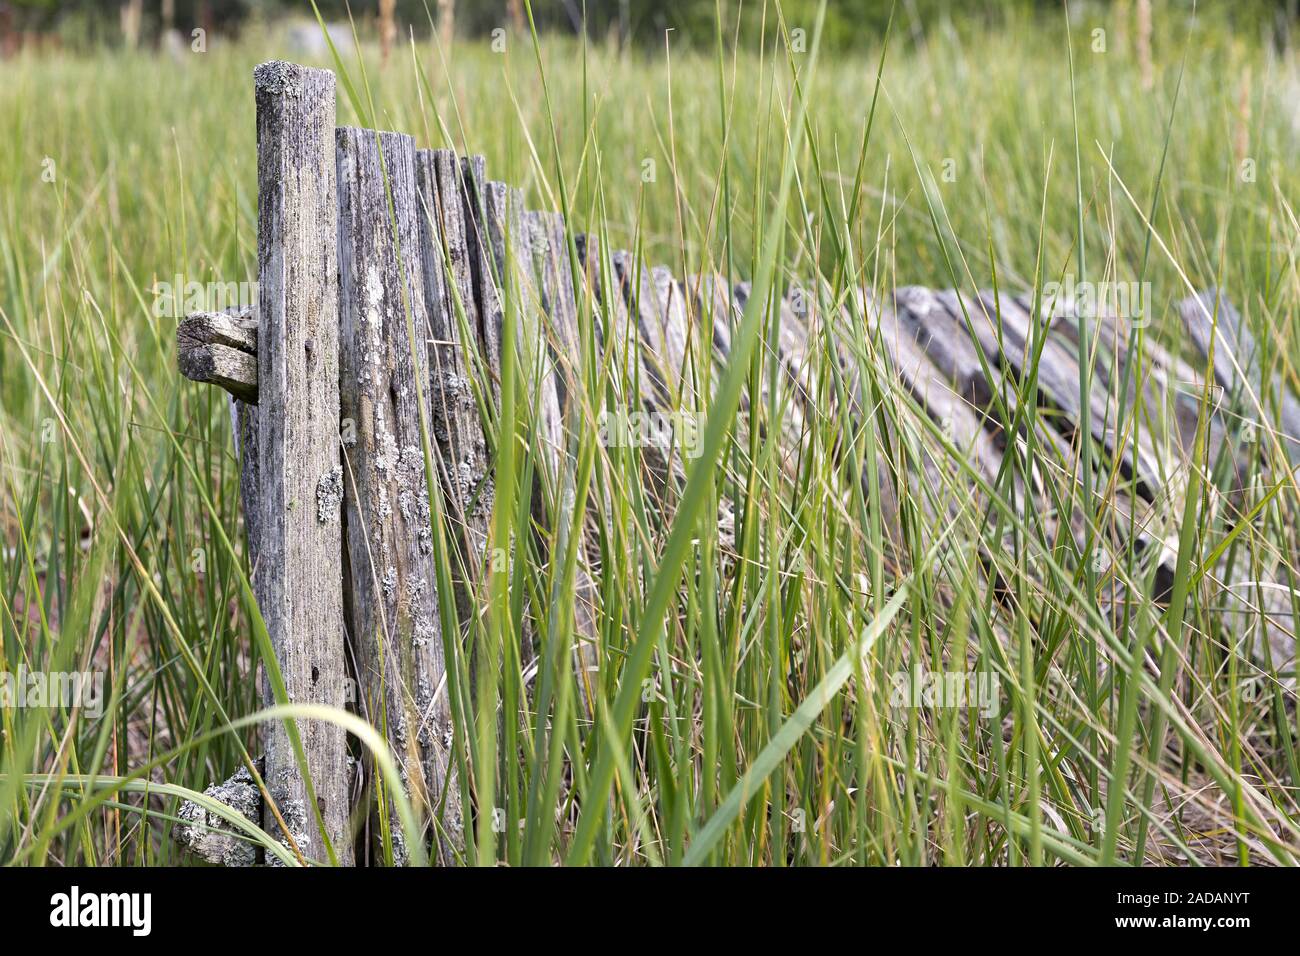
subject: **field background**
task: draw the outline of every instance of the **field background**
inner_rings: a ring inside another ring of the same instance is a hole
[[[469,748],[478,805],[502,806],[524,826],[501,837],[479,826],[466,857],[475,862],[681,863],[704,831],[696,860],[743,864],[906,863],[1293,862],[1299,852],[1294,693],[1276,673],[1257,674],[1244,649],[1259,625],[1226,618],[1206,581],[1193,584],[1181,617],[1145,598],[1105,623],[1072,554],[1043,582],[1028,572],[1024,552],[1061,547],[1018,525],[992,559],[1016,599],[993,603],[973,555],[992,533],[972,506],[951,523],[955,552],[935,574],[912,576],[926,528],[896,556],[882,539],[877,506],[857,499],[825,455],[778,470],[765,442],[753,444],[736,416],[689,555],[664,554],[675,506],[647,510],[638,461],[597,455],[592,487],[612,500],[598,540],[602,668],[597,696],[612,708],[622,661],[663,567],[683,568],[654,657],[654,691],[617,749],[574,707],[531,713],[503,621],[473,622],[465,639],[487,650],[494,708]],[[1009,13],[993,25],[936,15],[893,24],[865,154],[863,149],[886,33],[863,31],[816,51],[816,10],[801,10],[806,51],[789,53],[773,8],[734,38],[731,26],[620,50],[612,40],[507,33],[504,53],[475,38],[440,52],[424,27],[383,62],[364,21],[360,51],[342,53],[359,101],[340,93],[339,122],[412,132],[419,144],[485,155],[490,176],[524,188],[531,208],[559,208],[558,167],[570,191],[570,223],[683,275],[713,267],[740,280],[754,277],[763,236],[780,235],[778,284],[817,273],[881,291],[908,284],[1032,290],[1038,274],[1149,280],[1156,313],[1149,335],[1190,359],[1171,305],[1193,287],[1223,286],[1268,346],[1275,369],[1295,381],[1300,87],[1296,56],[1214,3],[1193,23],[1188,4],[1156,3],[1148,70],[1129,5]],[[188,862],[167,835],[181,793],[225,779],[257,745],[255,728],[222,729],[260,708],[244,598],[237,474],[224,395],[183,381],[175,371],[174,318],[154,315],[156,281],[247,282],[256,277],[256,181],[252,66],[275,56],[312,62],[277,25],[233,40],[212,36],[206,52],[108,49],[23,52],[0,66],[0,667],[102,670],[112,689],[104,719],[62,710],[0,709],[0,860],[19,864]],[[1300,496],[1290,482],[1250,522],[1198,499],[1166,502],[1152,519],[1165,535],[1186,535],[1188,569],[1238,528],[1228,554],[1251,571],[1287,574]],[[887,677],[916,658],[963,655],[1004,675],[996,721],[949,710],[890,710]],[[807,728],[786,723],[856,639],[889,615],[869,658]],[[1178,666],[1169,686],[1147,688],[1106,663],[1140,637]],[[909,405],[882,384],[888,421],[951,461]],[[793,735],[770,776],[740,779],[781,733]],[[861,429],[834,413],[815,424],[814,448]],[[746,502],[727,541],[709,514],[723,497]],[[792,198],[774,209],[785,153],[799,133]],[[908,493],[969,498],[970,477],[952,460],[947,487]],[[523,554],[521,581],[545,602],[548,569]],[[612,807],[575,850],[576,807]],[[618,770],[601,790],[581,770],[608,751]],[[801,125],[791,70],[809,70],[816,54]],[[574,683],[563,654],[546,656],[558,688]],[[1132,551],[1111,556],[1137,580],[1150,571]],[[899,609],[888,603],[903,580],[912,588]],[[867,376],[891,380],[879,357]]]

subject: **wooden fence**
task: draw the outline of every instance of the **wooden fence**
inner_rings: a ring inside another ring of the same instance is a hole
[[[579,303],[592,302],[604,351],[641,386],[629,405],[660,409],[693,407],[692,393],[708,384],[690,373],[691,337],[710,325],[712,359],[726,363],[732,327],[751,290],[711,274],[678,279],[626,252],[602,250],[594,237],[570,236],[560,214],[525,210],[521,192],[486,178],[483,159],[421,149],[405,134],[336,127],[333,74],[273,61],[255,70],[258,143],[258,305],[256,311],[190,315],[178,329],[178,362],[183,375],[230,392],[254,592],[283,678],[283,694],[264,686],[264,699],[353,707],[387,734],[409,792],[437,823],[435,855],[450,863],[462,844],[463,815],[452,756],[454,702],[449,698],[430,533],[435,486],[463,573],[451,583],[462,619],[478,605],[474,570],[484,562],[494,481],[484,422],[498,400],[504,301],[516,303],[516,345],[541,436],[538,470],[554,479],[562,469],[567,426],[581,397]],[[1035,371],[1039,399],[1059,412],[1060,429],[1039,418],[1033,437],[1077,479],[1075,432],[1083,425],[1135,480],[1139,501],[1117,492],[1105,500],[1171,573],[1177,532],[1145,523],[1153,502],[1180,499],[1207,385],[1197,368],[1146,340],[1140,353],[1129,353],[1130,329],[1112,315],[1095,321],[1097,357],[1085,416],[1077,358],[1078,319],[1066,302],[1051,316],[1033,316],[1027,297],[910,288],[878,303],[865,292],[857,303],[901,385],[990,481],[996,480],[1017,411],[1008,382]],[[344,731],[315,719],[296,723],[310,782],[301,775],[291,724],[271,724],[259,764],[212,790],[217,797],[250,813],[303,859],[355,861],[349,818],[356,797]],[[1265,380],[1260,351],[1227,299],[1204,293],[1179,308],[1192,342],[1213,360],[1213,378],[1223,395],[1208,424],[1209,460],[1259,454],[1234,422],[1252,420],[1285,460],[1300,464],[1300,406],[1281,380]],[[818,315],[819,297],[797,288],[768,303],[783,385],[793,392],[780,439],[797,449],[806,418],[818,415],[817,350],[830,349],[850,380],[849,403],[864,402],[852,370],[860,360],[835,314]],[[249,844],[229,837],[227,826],[191,804],[181,838],[208,859],[235,864],[257,861]],[[1288,601],[1264,608],[1274,664],[1295,656]],[[1125,435],[1114,427],[1133,402],[1160,409],[1165,426]],[[650,448],[645,456],[660,483],[680,479],[684,463],[667,448]],[[592,633],[591,582],[580,579],[577,633]],[[886,509],[895,507],[894,476],[884,467],[872,484]],[[1082,540],[1087,523],[1076,513],[1069,532]],[[1036,489],[1017,488],[1025,507],[1033,507]],[[396,817],[375,828],[401,835]],[[350,674],[355,672],[359,697],[349,701]]]

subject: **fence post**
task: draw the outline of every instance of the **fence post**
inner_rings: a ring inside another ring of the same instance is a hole
[[[341,407],[350,428],[344,439],[346,536],[350,573],[349,611],[366,718],[385,730],[412,800],[441,822],[434,842],[439,860],[450,865],[462,844],[460,802],[451,753],[453,730],[440,621],[421,417],[432,429],[428,388],[418,377],[427,373],[429,328],[416,194],[415,147],[410,135],[351,128],[338,129],[337,149],[340,228]],[[394,860],[404,864],[409,856],[391,798],[387,802]]]
[[[291,703],[346,705],[345,635],[342,604],[341,482],[338,373],[337,206],[335,156],[335,78],[331,72],[273,60],[256,68],[259,228],[257,475],[260,486],[255,592]],[[298,722],[311,788],[300,772],[285,722],[267,726],[265,776],[272,797],[294,841],[307,859],[327,859],[316,811],[340,864],[352,864],[346,734],[338,725],[318,720]],[[281,829],[270,807],[263,822],[273,834]],[[264,681],[264,696],[272,701],[269,681]]]

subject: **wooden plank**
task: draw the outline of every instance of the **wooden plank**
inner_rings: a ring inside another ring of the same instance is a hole
[[[1026,312],[1006,293],[995,303],[991,296],[967,296],[951,290],[936,292],[936,297],[963,328],[967,328],[967,315],[976,340],[990,362],[1011,368],[1019,375],[1025,375],[1027,358],[1038,346],[1029,342],[1035,328]],[[1116,429],[1118,407],[1104,391],[1093,390],[1089,396],[1089,419],[1091,435],[1113,454],[1118,454],[1122,463],[1145,485],[1149,494],[1159,493],[1171,472],[1162,467],[1149,441],[1141,440],[1136,458],[1127,440],[1121,448]],[[1072,427],[1077,428],[1082,418],[1079,390],[1080,372],[1076,357],[1058,342],[1049,338],[1043,344],[1037,368],[1037,382],[1040,392],[1065,415]]]
[[[798,465],[799,454],[807,439],[806,415],[818,413],[808,391],[811,371],[808,365],[806,332],[787,303],[773,288],[764,306],[760,380],[764,416],[768,415],[768,404],[775,388],[775,402],[772,408],[780,446],[782,464],[793,479]],[[734,286],[731,297],[734,307],[741,312],[747,308],[751,293],[751,283],[741,282]],[[775,376],[771,373],[775,357]]]
[[[601,409],[598,414],[605,415],[626,413],[657,416],[656,426],[635,437],[641,460],[653,497],[662,501],[667,492],[669,482],[679,483],[684,476],[682,453],[675,447],[682,438],[677,429],[690,426],[673,417],[677,409],[669,406],[665,381],[649,369],[652,353],[644,347],[639,293],[631,301],[637,304],[638,314],[634,314],[615,259],[623,258],[622,273],[630,278],[634,271],[630,254],[604,250],[597,236],[582,235],[575,240],[589,292],[599,305],[594,322],[598,339],[598,374],[607,376],[621,405],[615,409]],[[659,321],[648,314],[656,307],[647,295],[645,321]]]
[[[581,342],[565,224],[562,213],[527,212],[526,221],[539,281],[539,290],[544,310],[550,321],[545,337],[551,352],[556,371],[555,384],[559,406],[563,414],[569,415],[581,388]]]
[[[385,732],[412,800],[432,816],[440,814],[439,856],[449,865],[462,845],[462,822],[450,751],[452,728],[432,550],[432,520],[427,487],[420,416],[431,414],[416,383],[429,367],[426,339],[428,325],[416,188],[414,141],[404,134],[341,127],[337,132],[339,229],[340,404],[344,421],[351,425],[344,438],[346,537],[350,585],[348,606],[363,712],[371,724]],[[395,862],[405,863],[409,856],[392,799],[387,802]],[[377,857],[382,851],[380,821],[375,817],[372,843]],[[372,787],[380,785],[372,762],[368,779]]]
[[[197,382],[217,385],[242,401],[252,405],[257,404],[257,332],[250,308],[225,312],[191,314],[181,321],[177,330],[177,351],[178,369],[185,377]]]
[[[1005,403],[1007,414],[1014,418],[1018,412],[1017,392],[1004,378],[996,361],[988,361],[987,375],[974,343],[963,325],[955,319],[930,290],[918,287],[904,287],[897,290],[895,298],[896,312],[901,323],[910,328],[918,344],[945,375],[961,397],[975,409],[986,413],[984,427],[991,430],[999,443],[1005,445],[1010,422],[1000,420],[995,415],[998,401]],[[1053,458],[1064,466],[1071,480],[1077,480],[1079,464],[1071,446],[1060,433],[1039,421],[1034,430],[1035,439]]]
[[[900,287],[895,294],[895,312],[900,323],[911,331],[918,344],[970,405],[981,410],[988,409],[994,404],[994,394],[1004,394],[996,363],[991,362],[993,378],[986,376],[975,345],[962,327],[955,321],[930,290],[920,287]]]
[[[342,600],[338,368],[337,203],[335,172],[335,81],[332,73],[274,60],[255,69],[258,158],[259,262],[257,467],[259,486],[257,598],[290,702],[346,707],[345,633]],[[327,858],[316,821],[317,811],[339,863],[352,864],[346,733],[336,724],[319,720],[297,723],[316,800],[313,806],[283,722],[266,726],[266,783],[294,842],[308,858]],[[281,832],[269,809],[263,823],[269,833]],[[274,700],[267,681],[263,693],[268,704]]]
[[[547,345],[554,372],[553,379],[560,413],[570,432],[582,426],[581,396],[582,392],[581,343],[567,236],[562,213],[525,212],[525,222],[538,283],[537,293],[547,321],[541,335]],[[599,670],[599,634],[596,621],[597,591],[587,566],[585,548],[578,546],[575,588],[572,655],[583,713],[592,717],[591,705],[592,687]],[[558,498],[560,511],[569,518],[568,534],[582,534],[588,523],[587,516],[576,514],[576,492],[574,487],[576,463],[565,443],[562,452]],[[568,545],[562,538],[556,542],[558,549]]]
[[[500,341],[503,313],[499,289],[495,279],[492,252],[486,226],[489,204],[504,207],[504,184],[490,184],[486,178],[484,157],[472,156],[461,160],[461,193],[463,198],[468,260],[472,270],[474,294],[477,307],[475,317],[483,368],[491,385],[493,407],[500,406]]]
[[[672,367],[666,328],[666,305],[660,302],[658,289],[648,268],[640,258],[629,252],[620,250],[611,253],[611,264],[623,298],[634,333],[642,368],[646,376],[642,383],[642,394],[646,400],[662,410],[674,410],[679,368]]]
[[[594,301],[599,304],[594,323],[597,336],[599,372],[609,374],[613,385],[628,409],[654,408],[651,386],[652,378],[644,363],[638,344],[639,333],[621,289],[611,250],[604,249],[598,237],[593,235],[578,235],[575,241],[587,288]]]
[[[865,397],[859,357],[853,353],[846,331],[847,316],[844,307],[825,309],[816,289],[795,283],[787,289],[784,299],[790,314],[798,324],[792,357],[800,368],[810,366],[804,385],[816,399],[813,414],[834,414],[853,424],[851,429],[832,429],[834,444],[829,452],[840,457],[861,453],[862,470],[856,475],[865,497],[871,498],[872,477],[866,470],[866,448],[854,448],[846,441],[859,433],[869,408],[874,415],[879,411]],[[902,530],[895,463],[885,455],[883,442],[879,441],[875,485],[885,534],[894,541],[901,541]],[[897,455],[898,437],[889,421],[884,421],[890,447]],[[815,350],[820,355],[821,381],[812,377],[811,361]],[[800,338],[803,343],[803,355],[797,350]],[[828,302],[830,291],[821,286]],[[927,460],[927,465],[933,473],[933,460]],[[877,415],[876,426],[881,427],[881,416]],[[823,403],[828,407],[825,412],[818,406]]]
[[[740,323],[742,310],[735,300],[729,283],[717,271],[688,276],[684,283],[684,288],[689,300],[694,304],[698,318],[710,327],[714,349],[719,359],[724,361],[730,354],[733,329]]]
[[[1191,365],[1166,350],[1149,334],[1143,337],[1135,368],[1127,369],[1126,362],[1132,331],[1128,323],[1106,312],[1092,323],[1098,345],[1095,372],[1116,397],[1119,380],[1126,376],[1138,386],[1129,388],[1128,407],[1139,412],[1160,460],[1175,459],[1185,467],[1192,457],[1201,407],[1201,395],[1204,389],[1203,377]],[[1077,352],[1079,335],[1078,318],[1072,302],[1061,304],[1043,303],[1042,314],[1050,323],[1051,334],[1064,342],[1068,351]],[[1244,475],[1244,466],[1219,415],[1212,414],[1208,423],[1207,438],[1209,460],[1215,463],[1224,452],[1230,456],[1230,466],[1238,476]],[[1022,295],[1016,297],[1016,302],[1027,314],[1032,308],[1032,298]]]
[[[258,568],[260,521],[263,511],[260,501],[261,492],[258,471],[257,439],[259,428],[257,406],[232,397],[229,401],[236,458],[240,465],[240,494],[244,517],[245,533],[250,569],[250,583],[254,584]]]
[[[1216,381],[1235,404],[1234,413],[1274,434],[1293,468],[1300,466],[1300,404],[1280,374],[1274,373],[1265,374],[1265,350],[1261,349],[1240,314],[1230,301],[1216,290],[1212,289],[1181,300],[1178,307],[1181,319],[1198,351],[1208,358],[1216,328],[1218,337],[1214,343],[1213,374]]]
[[[236,398],[253,405],[258,403],[257,357],[221,344],[194,344],[178,354],[179,369],[185,377],[196,382],[212,384],[222,388]]]
[[[189,344],[220,344],[255,356],[257,349],[257,327],[251,306],[220,312],[202,312],[189,315],[179,323],[177,335],[179,351]]]
[[[478,301],[466,217],[469,208],[457,155],[449,150],[421,150],[417,155],[417,186],[421,203],[420,243],[430,335],[429,368],[432,429],[440,454],[444,495],[470,580],[474,579],[486,547],[493,496],[486,439],[472,378],[478,369]],[[470,605],[472,593],[458,594],[458,605],[463,613]],[[462,334],[462,317],[471,341]]]
[[[997,362],[991,362],[986,376],[975,346],[965,330],[930,290],[918,287],[905,287],[897,290],[895,300],[900,322],[911,328],[917,341],[962,397],[976,409],[988,412],[982,423],[1004,448],[1011,422],[997,420],[995,396],[1005,403],[1007,414],[1013,418],[1019,413],[1018,392],[1004,379]],[[1033,483],[1038,514],[1045,522],[1046,537],[1053,537],[1056,521],[1063,517],[1050,512],[1051,501],[1044,491],[1044,483],[1065,481],[1081,485],[1081,463],[1073,447],[1060,432],[1040,420],[1035,423],[1033,434],[1038,450]],[[1107,500],[1125,530],[1134,507],[1130,498],[1121,491],[1112,490]],[[1082,546],[1088,532],[1082,509],[1076,508],[1066,517],[1075,543]],[[1138,518],[1138,536],[1145,544],[1156,543]],[[1144,513],[1149,517],[1150,509],[1143,508]]]
[[[678,396],[677,403],[681,408],[694,408],[698,384],[691,358],[690,337],[684,293],[667,267],[657,266],[650,269],[663,329],[664,352],[663,361],[665,371]]]
[[[516,355],[520,386],[525,397],[524,408],[529,413],[544,467],[545,483],[552,488],[557,479],[564,442],[557,389],[557,371],[550,351],[546,346],[546,331],[530,233],[525,223],[523,192],[492,181],[488,188],[487,231],[498,296],[504,308],[509,308],[515,333]],[[543,499],[543,487],[539,486],[534,493],[535,512],[541,521],[547,520],[537,509]]]
[[[969,455],[984,478],[991,482],[996,478],[1001,462],[1001,452],[983,425],[983,419],[949,382],[947,377],[918,345],[911,329],[899,321],[893,309],[869,303],[865,308],[869,324],[878,334],[890,363],[907,389],[937,423],[952,443]]]

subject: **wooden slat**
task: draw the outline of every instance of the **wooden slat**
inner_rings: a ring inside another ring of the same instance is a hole
[[[561,434],[561,462],[557,494],[559,514],[566,518],[568,535],[582,535],[589,524],[587,516],[576,513],[575,460],[569,453],[569,434],[582,426],[581,393],[583,388],[580,332],[568,243],[563,217],[560,213],[526,212],[524,217],[538,286],[537,292],[547,322],[540,332],[549,352],[558,407],[566,427]],[[573,660],[584,715],[591,716],[592,685],[599,670],[599,637],[596,620],[597,593],[586,560],[585,548],[578,547],[574,581]],[[567,547],[568,541],[556,537],[557,554]]]
[[[486,178],[485,161],[482,156],[472,156],[461,159],[461,193],[463,197],[468,259],[472,271],[476,304],[476,326],[483,369],[490,384],[493,408],[500,406],[500,372],[502,315],[502,303],[495,275],[490,241],[486,229],[489,205],[504,206],[505,185],[489,183]]]
[[[256,406],[258,400],[257,356],[219,344],[193,344],[179,354],[179,369],[185,377],[196,382],[212,384],[223,389],[239,400]]]
[[[371,724],[384,730],[412,799],[432,815],[443,806],[441,856],[449,864],[460,847],[460,809],[449,750],[452,730],[432,547],[432,531],[420,418],[430,414],[416,377],[428,368],[426,311],[412,138],[405,135],[342,127],[337,140],[339,214],[340,401],[345,422],[352,422],[355,441],[344,440],[346,536],[350,575],[349,609],[363,710]],[[400,821],[390,799],[389,820],[397,862],[405,862],[409,851],[402,845]],[[378,819],[373,834],[376,854],[381,848]],[[370,785],[380,784],[371,766]]]
[[[1265,374],[1265,350],[1261,349],[1238,311],[1228,299],[1214,289],[1179,302],[1179,313],[1193,343],[1203,356],[1209,356],[1216,327],[1218,336],[1213,343],[1213,376],[1227,397],[1235,401],[1234,413],[1275,434],[1292,467],[1300,466],[1300,403],[1279,374]],[[1262,410],[1263,421],[1257,421]]]
[[[550,321],[545,336],[556,370],[555,386],[560,409],[566,415],[570,414],[577,392],[581,387],[581,346],[576,298],[573,284],[566,230],[562,213],[528,212],[525,217],[530,244],[539,278],[539,288],[543,308]]]
[[[478,358],[478,298],[469,242],[468,201],[461,176],[461,162],[451,150],[421,150],[417,155],[417,184],[420,207],[420,244],[430,336],[429,373],[432,428],[441,456],[441,473],[448,512],[471,582],[475,577],[487,540],[492,498],[492,483],[483,424],[473,384]],[[471,604],[471,588],[462,586],[457,602],[463,614]],[[462,334],[462,319],[470,341]]]
[[[644,347],[642,321],[663,325],[653,314],[657,306],[658,292],[643,288],[645,316],[640,314],[644,304],[639,293],[630,299],[621,275],[631,276],[634,271],[630,254],[617,251],[605,252],[596,236],[577,236],[576,243],[588,290],[599,305],[595,322],[602,368],[621,403],[618,409],[602,409],[598,414],[645,413],[660,415],[677,411],[670,404],[663,373],[651,371],[651,361],[657,358],[656,353]],[[679,436],[655,428],[651,439],[640,450],[642,463],[655,497],[662,498],[670,481],[680,481],[684,475],[681,450],[673,446]],[[621,270],[616,261],[620,258],[624,261]]]
[[[564,445],[557,389],[557,370],[546,341],[539,282],[533,271],[534,259],[530,233],[525,223],[523,192],[494,182],[488,185],[487,232],[496,286],[503,304],[510,309],[515,334],[516,358],[526,409],[530,412],[548,482],[553,484],[557,477],[562,449]],[[535,504],[540,504],[541,494],[535,494]]]
[[[630,322],[634,323],[636,343],[646,379],[642,384],[643,397],[660,409],[675,409],[675,396],[679,367],[673,367],[666,335],[666,304],[659,302],[659,292],[649,268],[635,255],[626,251],[615,251],[611,256],[611,264],[628,312]]]
[[[650,391],[652,378],[645,366],[637,344],[639,333],[621,289],[612,251],[603,249],[598,237],[593,235],[578,235],[575,241],[588,292],[599,305],[595,324],[601,360],[609,362],[608,371],[614,387],[630,410],[654,403]]]
[[[1010,367],[1019,375],[1024,375],[1030,352],[1038,348],[1037,343],[1030,343],[1032,327],[1028,313],[1004,292],[996,303],[990,295],[964,296],[950,290],[936,293],[938,299],[961,326],[966,329],[967,315],[976,340],[989,360]],[[1113,454],[1118,454],[1122,462],[1152,492],[1159,492],[1171,471],[1161,466],[1149,441],[1141,438],[1136,459],[1127,440],[1121,447],[1116,430],[1118,407],[1104,391],[1093,390],[1089,396],[1089,422],[1091,435]],[[1039,390],[1063,413],[1075,429],[1082,420],[1079,384],[1081,375],[1077,361],[1060,343],[1049,338],[1043,344],[1036,371]]]
[[[982,417],[952,386],[947,377],[918,345],[911,329],[899,321],[893,309],[871,303],[866,306],[868,321],[878,333],[890,363],[910,393],[943,429],[953,443],[972,457],[974,463],[986,480],[995,480],[1001,461],[1001,453],[988,431],[984,430]]]
[[[259,402],[271,412],[258,415],[258,570],[253,585],[291,702],[346,706],[345,634],[342,601],[338,368],[337,229],[338,206],[335,184],[335,81],[332,73],[277,61],[260,65],[254,73],[257,109],[259,310],[258,361]],[[346,733],[333,722],[311,721],[297,723],[316,800],[313,807],[285,726],[277,721],[266,728],[266,782],[295,843],[310,859],[326,858],[316,822],[317,809],[339,862],[351,864]],[[281,831],[269,811],[263,825],[273,834]]]
[[[247,404],[257,405],[257,332],[251,307],[224,312],[206,312],[191,314],[181,321],[177,330],[177,351],[178,369],[185,377],[197,382],[217,385]]]
[[[895,298],[901,322],[910,327],[918,342],[962,397],[980,411],[987,411],[983,426],[992,431],[1000,443],[1005,444],[1010,423],[997,420],[995,398],[1005,404],[1007,414],[1014,419],[1019,413],[1018,393],[1003,377],[996,362],[990,362],[986,374],[974,344],[962,326],[929,289],[906,287],[897,290]],[[1039,453],[1034,463],[1046,473],[1035,472],[1034,479],[1038,515],[1045,523],[1046,537],[1053,538],[1056,521],[1061,517],[1047,510],[1054,504],[1045,491],[1044,484],[1066,481],[1079,485],[1082,477],[1080,461],[1072,445],[1062,434],[1039,419],[1035,423],[1033,434]],[[1120,526],[1127,530],[1134,505],[1126,493],[1112,489],[1106,499]],[[1082,546],[1088,534],[1085,515],[1076,507],[1068,517],[1070,529],[1076,544]],[[1159,544],[1165,554],[1164,543],[1145,528],[1143,518],[1136,519],[1139,539],[1145,544]],[[1143,507],[1140,511],[1148,514],[1150,509]]]
[[[659,313],[658,319],[662,326],[664,372],[675,391],[677,407],[694,408],[697,384],[696,371],[691,365],[690,352],[690,333],[688,325],[684,293],[667,267],[657,266],[651,269],[651,279],[655,292],[655,300]]]

